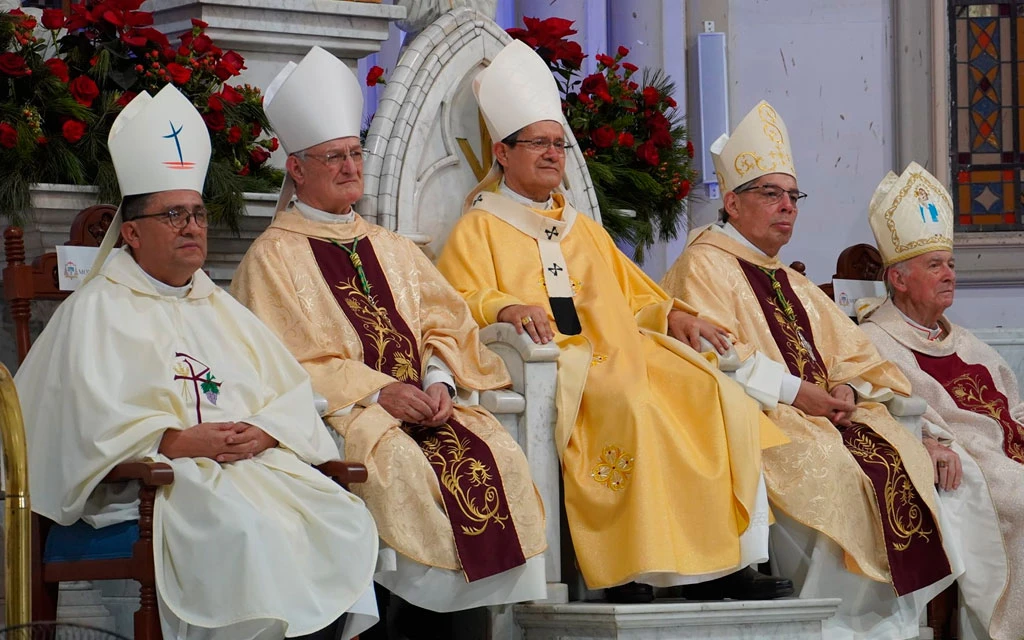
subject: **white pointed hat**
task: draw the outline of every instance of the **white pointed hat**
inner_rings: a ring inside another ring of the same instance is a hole
[[[783,173],[797,177],[792,155],[789,136],[785,123],[770,104],[762,100],[741,121],[731,134],[723,134],[711,145],[710,150],[722,193],[732,190],[745,183],[771,173]]]
[[[342,61],[322,48],[315,45],[299,63],[289,62],[267,87],[264,99],[264,109],[273,130],[287,153],[292,154],[333,139],[359,136],[363,107],[362,89],[356,76]],[[294,186],[290,178],[286,176],[278,202],[278,210],[284,209],[294,194]]]
[[[202,194],[211,154],[211,143],[205,122],[190,101],[169,83],[153,97],[145,91],[136,96],[119,114],[112,125],[108,138],[108,146],[121,191],[122,197],[174,190],[191,190]],[[102,265],[119,238],[122,219],[123,200],[104,237],[94,265]],[[100,270],[94,267],[84,281],[91,280]]]
[[[869,205],[869,222],[885,267],[932,251],[953,249],[953,230],[954,218],[951,198],[942,184],[917,162],[911,162],[900,176],[890,171],[877,187]]]

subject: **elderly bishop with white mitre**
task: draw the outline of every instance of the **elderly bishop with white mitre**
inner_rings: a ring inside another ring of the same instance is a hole
[[[272,332],[203,273],[208,215],[201,197],[211,150],[206,125],[191,103],[169,84],[154,97],[142,92],[123,110],[113,124],[108,143],[124,199],[108,231],[88,281],[59,307],[15,377],[24,410],[34,511],[64,526],[80,520],[97,529],[139,519],[138,486],[116,489],[99,483],[117,463],[135,460],[160,461],[173,467],[174,483],[157,490],[152,520],[156,589],[163,638],[213,640],[353,637],[377,618],[371,580],[377,549],[375,526],[363,502],[309,465],[338,458],[336,446],[316,413],[310,379]],[[119,234],[126,246],[109,254]],[[349,611],[342,630],[336,622]]]
[[[363,103],[360,83],[344,63],[317,46],[297,65],[289,64],[267,88],[265,112],[287,153],[287,176],[272,225],[251,245],[236,274],[232,292],[276,332],[311,375],[315,389],[329,400],[328,423],[343,437],[345,458],[367,464],[370,480],[352,488],[367,501],[385,545],[376,581],[410,604],[434,612],[449,612],[546,597],[544,511],[522,451],[498,421],[479,405],[479,391],[509,386],[509,377],[499,357],[480,343],[478,330],[464,302],[413,242],[362,218],[352,206],[364,193],[359,132]]]
[[[957,580],[961,597],[961,638],[1020,639],[1024,634],[1024,502],[1021,498],[1024,485],[1024,409],[1016,376],[1001,356],[967,330],[951,322],[943,313],[953,302],[956,279],[953,255],[953,205],[944,187],[922,166],[912,162],[899,177],[892,171],[884,178],[870,202],[869,221],[884,263],[888,298],[877,308],[869,311],[861,326],[878,348],[910,379],[914,393],[928,401],[922,439],[933,460],[940,498],[952,527],[943,533],[959,542],[966,572]]]

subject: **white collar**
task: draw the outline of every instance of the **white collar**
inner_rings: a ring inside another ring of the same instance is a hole
[[[328,223],[350,223],[354,221],[355,213],[354,209],[350,207],[348,212],[343,214],[334,214],[318,209],[300,201],[295,199],[294,203],[295,207],[305,219],[315,222]]]
[[[140,270],[152,284],[156,290],[157,294],[161,296],[177,298],[183,298],[187,296],[192,288],[193,278],[190,278],[188,282],[182,286],[172,286],[157,279],[140,267]]]
[[[928,328],[914,320],[901,311],[898,306],[897,307],[893,301],[893,307],[908,325],[917,330],[925,334],[929,341],[935,341],[941,337],[943,330],[941,325],[937,323],[935,328]]]
[[[553,197],[549,196],[546,202],[541,202],[535,201],[514,191],[506,185],[504,178],[502,178],[499,187],[501,193],[519,204],[533,209],[548,210],[554,208],[554,202]]]
[[[771,259],[774,256],[769,256],[764,252],[753,244],[744,236],[730,223],[726,221],[717,223],[712,225],[712,229],[716,230],[723,233],[734,240],[738,242],[745,247],[753,251],[757,254]]]

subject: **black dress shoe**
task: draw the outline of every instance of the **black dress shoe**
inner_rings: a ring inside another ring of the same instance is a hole
[[[682,587],[682,596],[688,600],[721,600],[726,599],[749,600],[765,600],[793,596],[794,588],[791,579],[764,575],[749,567],[739,571],[714,580]]]
[[[605,594],[606,600],[610,603],[634,604],[643,603],[651,603],[655,598],[653,588],[649,585],[633,582],[605,589]]]

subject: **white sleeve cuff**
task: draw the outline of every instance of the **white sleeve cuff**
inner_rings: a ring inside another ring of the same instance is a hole
[[[439,382],[445,384],[451,389],[456,389],[455,381],[450,369],[440,358],[432,355],[428,361],[425,373],[422,382],[422,388],[424,391],[434,384]]]
[[[792,405],[799,393],[802,382],[802,379],[787,372],[786,372],[781,382],[781,386],[779,399],[783,404]]]
[[[357,400],[355,404],[361,407],[367,407],[377,403],[380,394],[380,390],[377,390],[361,399]],[[335,411],[333,415],[338,414]]]
[[[764,411],[775,409],[779,401],[784,401],[782,395],[785,388],[786,377],[793,377],[787,372],[784,364],[774,361],[758,351],[754,356],[749,358],[736,370],[725,374],[740,384],[748,395],[758,401]]]
[[[868,401],[882,403],[886,402],[894,397],[894,392],[890,389],[886,387],[878,387],[858,377],[846,382],[857,392],[857,401]]]

